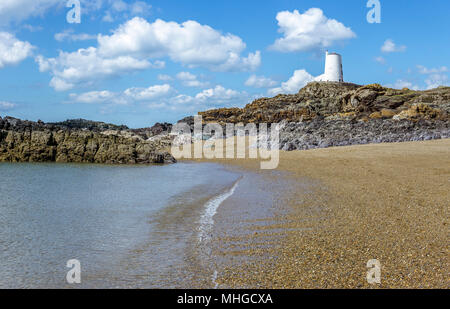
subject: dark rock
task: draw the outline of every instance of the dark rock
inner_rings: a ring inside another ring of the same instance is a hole
[[[230,123],[275,123],[285,120],[290,122],[309,121],[317,117],[347,118],[352,117],[356,120],[367,118],[374,113],[374,118],[384,118],[389,119],[408,109],[414,110],[399,116],[411,119],[435,117],[442,120],[448,120],[450,113],[450,87],[442,87],[425,91],[414,91],[407,89],[399,90],[383,87],[377,84],[363,86],[347,83],[323,82],[311,82],[296,94],[286,95],[278,95],[272,98],[262,98],[254,101],[243,108],[226,108],[210,110],[199,113],[205,123],[216,122],[221,124]],[[380,115],[376,117],[377,111]]]
[[[0,120],[0,162],[75,162],[117,164],[175,163],[176,161],[169,153],[164,151],[170,147],[172,138],[168,135],[155,136],[152,140],[147,140],[123,126],[118,126],[83,120],[70,120],[60,123],[47,124],[42,122],[23,121],[12,117],[6,117]]]
[[[172,128],[172,124],[168,123],[156,123],[155,125],[149,128],[131,129],[132,132],[146,139],[157,135],[166,134],[170,133],[170,132]]]
[[[366,122],[362,121],[354,122],[346,120],[330,120],[314,121],[299,123],[290,123],[280,130],[280,143],[279,148],[287,151],[353,145],[373,143],[384,143],[414,141],[437,139],[450,138],[450,122],[439,120],[423,120],[419,121],[401,120],[399,121],[378,119]]]

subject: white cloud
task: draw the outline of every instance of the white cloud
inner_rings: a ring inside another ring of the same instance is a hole
[[[383,64],[383,66],[386,62],[385,58],[384,58],[380,56],[378,57],[376,57],[375,60],[377,62],[380,64]]]
[[[13,65],[17,64],[32,55],[33,46],[30,43],[18,40],[15,36],[9,33],[5,32],[0,32],[0,69],[7,65]]]
[[[174,79],[170,76],[165,74],[159,74],[157,78],[162,81],[170,81]]]
[[[352,30],[336,20],[327,18],[319,8],[312,8],[301,14],[296,9],[292,12],[286,11],[279,12],[276,17],[279,27],[279,32],[283,34],[283,37],[276,40],[274,44],[269,48],[283,52],[288,52],[307,51],[329,47],[337,42],[348,39],[355,38],[356,34]]]
[[[54,78],[56,77],[52,78],[49,84],[52,87],[57,91],[66,91],[71,89],[74,88],[75,84],[70,83],[65,81],[65,80],[58,78]]]
[[[123,11],[127,10],[128,6],[128,4],[121,0],[113,0],[112,3],[111,8],[115,11],[119,12],[123,12]]]
[[[19,22],[33,16],[41,16],[48,10],[53,6],[65,4],[65,1],[55,0],[0,0],[0,25],[4,25],[8,24],[12,22]]]
[[[10,102],[4,101],[0,101],[0,110],[5,111],[11,110],[12,109],[16,107],[16,104]]]
[[[189,72],[181,72],[176,75],[177,79],[182,81],[183,86],[190,87],[205,87],[209,85],[209,83],[207,82],[203,82],[198,80],[197,76]]]
[[[414,90],[418,90],[421,88],[417,85],[415,85],[411,82],[406,80],[400,79],[393,84],[387,84],[386,87],[391,88],[397,89],[401,89],[406,88]]]
[[[108,8],[105,12],[105,14],[102,20],[105,22],[112,22],[118,18],[123,17],[127,18],[137,16],[145,16],[149,14],[151,10],[152,6],[143,1],[136,1],[132,3],[128,3],[122,0],[108,0]]]
[[[193,96],[182,94],[174,96],[162,101],[165,108],[174,110],[197,111],[203,109],[215,108],[219,107],[242,106],[248,103],[252,98],[244,91],[242,92],[226,88],[220,85],[218,85],[213,88],[206,89]],[[154,108],[154,105],[149,106]]]
[[[98,103],[111,102],[113,101],[115,94],[109,91],[93,91],[89,92],[86,92],[78,95],[74,94],[70,94],[69,97],[75,101],[79,103],[94,104]]]
[[[153,109],[181,110],[193,112],[203,109],[214,108],[220,106],[242,106],[248,103],[251,98],[247,93],[225,88],[219,84],[216,87],[204,90],[194,95],[179,94],[174,88],[167,84],[151,86],[147,88],[129,88],[121,92],[101,91],[92,91],[78,94],[74,93],[70,93],[68,103],[101,104],[102,106],[125,105],[130,105],[135,103],[139,103]]]
[[[189,72],[181,72],[176,75],[177,79],[185,81],[189,81],[196,80],[197,78],[197,76],[192,74]]]
[[[399,79],[393,84],[388,84],[385,86],[397,89],[407,88],[415,90],[432,89],[436,88],[440,86],[446,86],[450,85],[448,76],[447,72],[449,71],[447,67],[443,66],[434,68],[428,68],[422,65],[417,65],[418,72],[424,76],[423,84],[419,85],[410,81],[406,79]],[[408,69],[408,74],[412,73],[412,69]]]
[[[218,85],[213,88],[206,89],[192,96],[183,94],[181,94],[171,97],[164,101],[167,108],[174,109],[195,110],[211,108],[235,106],[242,106],[248,103],[251,98],[248,93],[226,88],[220,85]]]
[[[420,73],[423,74],[432,74],[443,73],[448,72],[448,68],[445,66],[440,67],[436,68],[432,68],[430,69],[426,67],[421,65],[417,65],[417,69],[418,68]]]
[[[444,86],[449,85],[449,81],[447,73],[450,70],[445,66],[443,66],[435,68],[428,68],[422,65],[417,65],[417,68],[420,74],[425,75],[426,75],[425,83],[427,89],[431,89],[436,88],[440,86]]]
[[[110,12],[106,12],[103,18],[102,19],[103,22],[114,22],[114,18],[112,16]]]
[[[6,25],[23,21],[31,17],[42,16],[51,9],[58,8],[66,9],[65,6],[68,0],[0,0],[0,25]],[[145,16],[150,13],[152,6],[143,1],[137,1],[130,3],[128,1],[118,0],[80,0],[81,4],[82,14],[90,14],[105,8],[103,20],[111,22],[120,17],[123,18],[130,18],[136,16]]]
[[[30,32],[38,32],[43,30],[44,28],[41,26],[34,26],[29,24],[25,24],[21,27],[24,29]]]
[[[183,81],[183,86],[190,87],[195,87],[200,88],[207,87],[209,84],[209,82],[203,82],[198,80],[194,80],[192,81]]]
[[[90,85],[101,79],[117,76],[124,73],[151,68],[163,68],[166,63],[159,59],[167,57],[174,61],[190,67],[202,66],[215,71],[246,71],[254,69],[260,65],[260,55],[259,51],[244,57],[240,55],[246,44],[238,37],[230,34],[224,35],[210,27],[193,21],[188,21],[182,24],[157,20],[153,23],[148,23],[144,18],[136,17],[123,24],[110,35],[97,35],[98,46],[81,49],[71,53],[61,51],[57,58],[46,58],[40,55],[36,59],[41,72],[49,71],[52,76],[50,85],[58,91],[64,91],[80,85]],[[186,84],[193,87],[203,87],[207,84],[197,81],[192,81]],[[63,40],[64,36],[58,38]]]
[[[195,98],[191,96],[182,94],[180,94],[170,99],[170,101],[172,104],[179,105],[185,104],[192,103],[195,101]]]
[[[292,94],[296,93],[308,83],[314,81],[316,78],[303,69],[302,69],[300,70],[296,70],[291,78],[287,81],[282,83],[280,87],[272,88],[267,92],[271,95],[284,94]]]
[[[269,78],[263,76],[251,75],[247,80],[245,83],[246,86],[258,88],[267,88],[276,86],[279,83]]]
[[[427,86],[427,89],[431,89],[436,88],[440,86],[448,86],[449,84],[448,76],[445,74],[438,74],[434,73],[429,75],[425,82]]]
[[[163,84],[165,85],[157,85],[146,88],[130,88],[124,91],[124,94],[128,97],[138,101],[152,100],[158,98],[165,96],[166,96],[175,90],[168,84]]]
[[[245,43],[237,36],[230,34],[223,35],[218,31],[206,25],[202,25],[195,21],[187,21],[181,24],[174,22],[167,22],[159,19],[152,23],[147,22],[144,18],[135,17],[124,24],[114,31],[112,35],[102,35],[98,36],[99,48],[99,53],[106,56],[131,55],[142,58],[159,58],[167,56],[173,61],[191,67],[204,67],[216,71],[247,71],[256,69],[261,63],[260,52],[251,53],[246,57],[241,57],[241,54],[246,47]]]
[[[393,40],[389,39],[387,39],[384,43],[382,47],[381,46],[381,51],[387,53],[399,52],[403,52],[406,51],[406,46],[402,45],[396,45]]]
[[[100,103],[125,105],[140,101],[146,101],[150,102],[156,99],[168,96],[174,93],[174,89],[168,84],[164,84],[162,85],[156,85],[145,88],[139,88],[137,87],[129,88],[122,92],[113,92],[105,90],[103,91],[92,91],[79,94],[71,93],[69,96],[70,100],[75,103],[98,104]]]
[[[165,66],[164,62],[158,61],[152,63],[147,60],[142,60],[134,58],[130,56],[123,55],[114,57],[103,57],[98,54],[98,50],[94,46],[86,49],[80,49],[73,53],[60,52],[58,57],[54,58],[45,58],[41,56],[36,57],[36,61],[39,65],[39,70],[43,72],[49,71],[53,76],[50,85],[57,91],[65,91],[73,88],[78,85],[90,85],[99,79],[117,76],[124,73],[151,68],[161,68]]]
[[[207,103],[210,105],[214,105],[231,104],[229,102],[242,100],[243,98],[248,96],[247,93],[234,90],[230,89],[227,89],[220,85],[219,85],[214,88],[206,89],[199,93],[195,96],[195,100],[199,103]]]
[[[136,15],[142,15],[147,13],[151,10],[152,6],[142,1],[135,1],[129,8],[131,14]]]
[[[94,40],[98,37],[95,35],[83,33],[74,33],[74,29],[68,29],[54,35],[55,40],[56,40],[60,42],[67,40],[68,41],[77,41]]]

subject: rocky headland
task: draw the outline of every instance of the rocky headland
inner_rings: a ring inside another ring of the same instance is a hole
[[[279,123],[280,139],[279,148],[287,151],[374,143],[415,141],[450,138],[450,87],[444,87],[423,91],[416,91],[404,88],[400,90],[383,87],[377,84],[362,86],[349,83],[321,82],[312,82],[295,94],[257,99],[243,108],[223,108],[199,112],[203,120],[203,125],[214,122],[225,126],[226,123],[240,124]],[[79,119],[55,123],[26,121],[10,117],[0,118],[0,162],[70,162],[122,164],[172,163],[176,161],[168,151],[173,141],[172,124],[166,123],[157,123],[152,127],[136,129],[110,124]],[[194,122],[193,117],[187,117],[179,121],[188,123],[193,131]],[[265,144],[264,138],[259,141],[261,147]]]
[[[153,129],[161,133],[160,127],[136,130],[129,129],[128,127],[84,120],[69,120],[58,123],[50,123],[26,121],[10,117],[0,118],[0,162],[52,162],[126,164],[176,163],[176,161],[167,150],[170,146],[171,140],[168,134],[161,134],[156,138],[151,138]]]
[[[224,108],[200,112],[204,123],[216,122],[220,124],[231,123],[237,124],[260,123],[280,123],[280,149],[289,150],[320,148],[360,144],[411,141],[450,138],[450,87],[440,87],[435,89],[423,91],[416,91],[405,88],[400,90],[383,87],[378,84],[373,84],[364,86],[348,83],[322,82],[312,82],[293,95],[279,95],[275,97],[258,99],[243,108]]]

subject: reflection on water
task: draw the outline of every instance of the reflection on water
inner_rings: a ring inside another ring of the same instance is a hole
[[[81,263],[83,288],[132,287],[185,287],[195,274],[188,268],[193,258],[185,248],[196,238],[198,219],[202,212],[204,203],[233,185],[239,176],[212,164],[193,164],[183,163],[165,166],[117,166],[62,164],[11,164],[1,163],[0,170],[0,288],[47,287],[65,288],[70,286],[66,282],[66,262],[70,259],[78,259]]]

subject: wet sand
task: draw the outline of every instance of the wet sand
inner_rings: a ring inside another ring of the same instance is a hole
[[[276,171],[263,171],[259,169],[259,159],[212,160],[242,170],[251,171],[275,182],[288,180],[292,185],[283,187],[282,193],[272,202],[274,209],[283,209],[272,216],[249,219],[242,215],[225,215],[233,207],[238,208],[249,207],[239,202],[239,192],[234,201],[229,201],[220,208],[216,217],[218,228],[213,249],[218,261],[216,281],[218,287],[286,288],[449,288],[449,227],[450,185],[450,139],[433,141],[355,146],[280,153],[280,164]],[[377,258],[381,264],[381,284],[367,284],[367,261]],[[264,225],[252,224],[238,234],[228,235],[223,229],[223,225],[236,226],[241,222],[251,222],[266,221]],[[268,183],[266,190],[280,190]],[[240,193],[242,198],[248,193]]]

